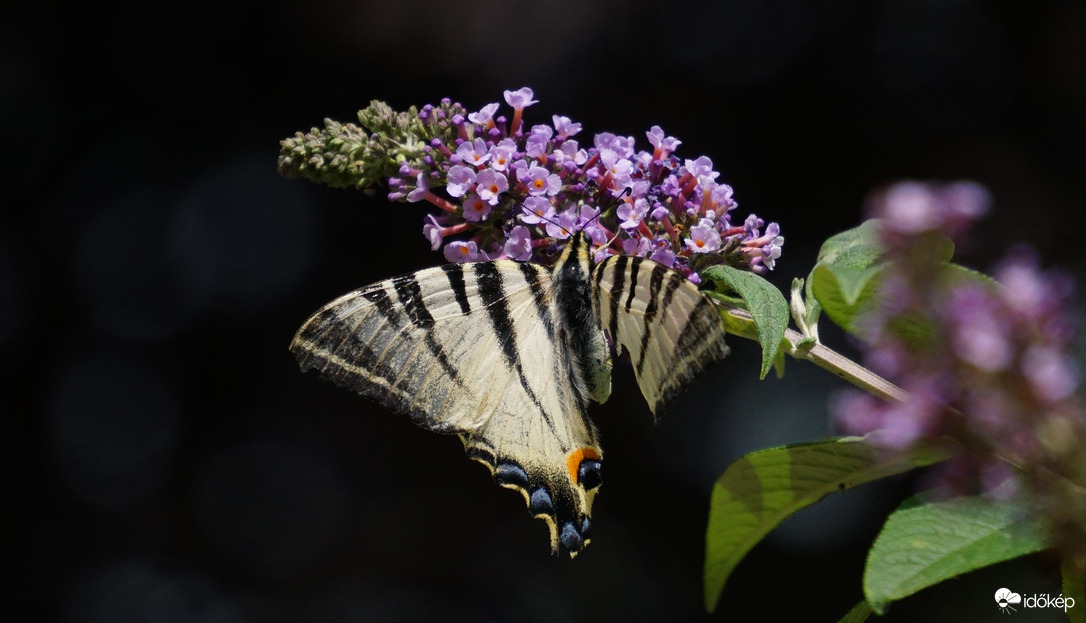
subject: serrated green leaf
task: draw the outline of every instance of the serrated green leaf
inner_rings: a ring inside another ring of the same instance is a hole
[[[789,312],[788,304],[782,293],[774,286],[760,276],[728,266],[714,266],[701,271],[702,278],[724,284],[739,295],[745,303],[753,319],[763,351],[760,378],[764,378],[773,366],[778,354],[788,324]]]
[[[810,278],[814,283],[812,288],[815,299],[819,301],[824,312],[834,323],[853,334],[858,334],[857,318],[870,309],[877,299],[883,266],[879,265],[862,268],[824,264],[818,264],[813,271]]]
[[[866,600],[876,613],[883,614],[891,603],[947,579],[993,564],[1045,549],[1045,530],[1041,519],[1011,502],[993,503],[981,497],[968,497],[944,502],[923,504],[900,508],[890,515],[869,553],[863,581]]]
[[[863,623],[873,612],[869,605],[866,601],[861,601],[840,619],[838,623]]]
[[[758,451],[742,457],[730,465],[714,486],[706,536],[705,581],[705,601],[708,612],[714,609],[728,577],[745,554],[771,530],[788,516],[833,492],[842,491],[866,482],[941,460],[941,456],[931,452],[918,452],[888,459],[861,437],[849,437],[786,446]]]

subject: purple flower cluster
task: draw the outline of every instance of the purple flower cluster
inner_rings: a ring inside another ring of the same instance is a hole
[[[590,238],[596,262],[614,253],[646,257],[683,272],[696,283],[698,271],[709,265],[723,263],[759,273],[772,269],[784,243],[777,223],[766,224],[754,214],[734,225],[730,214],[737,206],[731,186],[715,181],[719,175],[708,157],[682,161],[673,155],[680,142],[655,125],[646,135],[653,151],[636,151],[634,138],[604,133],[595,136],[591,146],[582,147],[576,139],[582,125],[562,116],[552,116],[552,123],[525,127],[523,110],[536,102],[530,88],[504,92],[506,103],[514,109],[511,121],[498,114],[499,104],[493,103],[472,114],[453,113],[446,121],[456,129],[454,142],[433,138],[421,160],[400,165],[399,176],[389,179],[389,200],[428,201],[442,210],[439,215],[428,215],[422,232],[435,250],[443,249],[446,260],[460,262],[505,258],[546,263],[555,259],[572,232],[583,231]],[[461,107],[444,101],[441,107],[425,106],[418,114],[424,120]]]
[[[959,492],[978,489],[999,497],[1027,492],[1055,514],[1055,525],[1069,526],[1081,543],[1086,532],[1086,488],[1086,454],[1081,446],[1086,436],[1086,418],[1076,393],[1079,378],[1071,351],[1077,332],[1070,306],[1074,283],[1063,273],[1042,270],[1033,250],[1016,247],[992,272],[998,284],[979,276],[948,270],[945,260],[932,253],[929,243],[936,234],[959,238],[988,205],[987,192],[976,184],[962,183],[941,186],[904,182],[892,187],[873,202],[874,216],[881,217],[888,262],[883,284],[885,303],[868,315],[866,364],[907,390],[911,398],[903,404],[882,403],[868,394],[848,393],[836,401],[835,416],[845,432],[860,434],[877,431],[871,438],[888,449],[901,450],[950,438],[963,450],[948,462],[937,483]]]

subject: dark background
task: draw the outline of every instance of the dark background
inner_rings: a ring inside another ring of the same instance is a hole
[[[458,440],[422,431],[311,375],[301,375],[285,347],[306,315],[345,290],[442,261],[421,237],[422,208],[276,176],[277,141],[330,116],[346,122],[373,98],[401,108],[451,97],[473,110],[501,99],[501,90],[532,86],[540,103],[527,110],[529,124],[563,113],[584,124],[583,143],[602,130],[639,137],[655,123],[683,141],[680,157],[710,156],[746,212],[780,222],[787,241],[774,278],[780,286],[807,273],[822,238],[858,222],[866,192],[899,179],[976,179],[992,189],[994,210],[961,260],[984,269],[1014,240],[1040,247],[1047,262],[1083,272],[1082,184],[1086,181],[1086,4],[1079,2],[878,1],[552,2],[223,2],[89,3],[73,6],[47,1],[8,6],[0,23],[0,423],[6,581],[0,599],[4,621],[171,622],[700,620],[703,531],[712,483],[730,461],[746,451],[830,434],[825,400],[842,382],[795,361],[784,380],[756,381],[758,351],[743,343],[654,426],[626,368],[616,371],[615,399],[594,411],[607,451],[606,483],[594,507],[594,542],[576,561],[549,557],[545,525],[528,517],[520,496],[492,485],[484,468],[465,460]],[[833,621],[860,599],[863,556],[882,519],[911,489],[907,480],[869,485],[825,501],[783,524],[738,567],[715,619]],[[1034,557],[947,583],[896,606],[888,620],[998,620],[991,595],[1003,585],[1022,593],[1060,592],[1047,561]]]

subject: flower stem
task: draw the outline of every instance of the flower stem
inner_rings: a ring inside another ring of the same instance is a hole
[[[818,342],[811,343],[811,340],[793,329],[786,329],[782,347],[783,352],[799,360],[806,360],[830,372],[879,398],[888,402],[907,402],[909,395],[903,389],[848,358]],[[748,311],[727,305],[727,313],[749,322],[753,323],[753,318]],[[757,341],[759,337],[755,334],[749,335],[729,331],[729,334]]]
[[[784,352],[797,359],[807,360],[887,402],[906,402],[909,394],[899,387],[857,363],[820,343],[816,343],[809,347],[796,347],[803,336],[795,330],[787,329],[785,335],[785,341],[788,345]]]

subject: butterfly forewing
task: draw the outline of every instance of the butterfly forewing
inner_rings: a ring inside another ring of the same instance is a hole
[[[571,349],[584,347],[569,343],[565,317],[556,306],[555,282],[550,271],[536,264],[497,261],[437,267],[383,281],[338,298],[313,315],[299,330],[291,346],[303,369],[317,369],[324,376],[411,418],[421,426],[440,432],[458,432],[470,456],[489,466],[499,484],[521,490],[533,515],[548,520],[553,550],[562,547],[575,554],[587,541],[592,494],[599,483],[600,450],[585,410],[587,391]],[[597,344],[605,345],[601,332]]]

